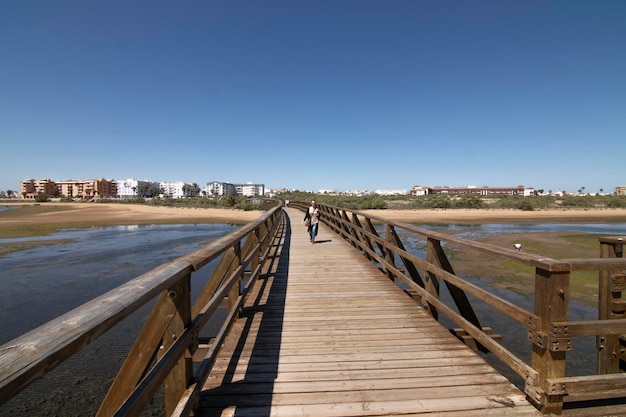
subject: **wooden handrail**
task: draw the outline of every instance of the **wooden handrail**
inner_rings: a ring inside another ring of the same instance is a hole
[[[160,295],[140,334],[142,339],[134,345],[109,394],[100,408],[99,415],[136,416],[141,412],[156,390],[165,383],[167,413],[172,415],[181,399],[190,400],[185,395],[193,384],[198,384],[202,375],[192,375],[189,357],[197,349],[199,332],[225,298],[229,300],[229,315],[233,321],[249,288],[259,276],[272,242],[285,222],[281,205],[277,204],[256,220],[221,238],[215,240],[195,251],[159,266],[41,326],[0,346],[0,404],[4,403],[130,315],[139,308]],[[193,273],[221,256],[221,261],[209,280],[192,315],[189,280]],[[147,353],[147,359],[139,362],[131,360]],[[241,292],[238,285],[245,277],[247,284]],[[224,329],[233,323],[225,322]],[[166,348],[164,352],[158,352],[162,346]],[[152,345],[144,346],[151,339]]]
[[[399,222],[392,221],[360,211],[318,204],[321,213],[320,220],[357,249],[391,278],[406,285],[413,296],[437,319],[438,312],[442,312],[476,342],[476,346],[483,346],[525,380],[525,389],[529,399],[544,413],[561,413],[564,401],[576,401],[581,399],[606,399],[623,396],[618,389],[626,386],[626,374],[619,374],[619,359],[626,360],[626,354],[618,339],[626,333],[626,301],[621,300],[621,293],[626,285],[626,276],[618,272],[626,267],[622,237],[600,237],[601,258],[577,259],[555,259],[469,240]],[[445,253],[441,248],[440,242],[467,250],[475,251],[495,258],[511,260],[535,268],[535,312],[530,312],[478,287],[456,275]],[[460,305],[456,298],[458,313],[439,299],[439,282],[444,282],[453,291],[466,293],[525,326],[532,346],[532,361],[529,365],[500,345],[473,319],[473,311],[462,296]],[[570,272],[599,270],[599,320],[568,321]],[[572,349],[572,338],[586,336],[598,336],[598,374],[578,377],[565,377],[566,352]],[[394,229],[402,229],[427,241],[426,260],[407,252]],[[302,202],[291,202],[290,206],[306,211],[309,204]],[[378,224],[386,236],[382,237],[372,224]],[[395,265],[397,259],[402,260],[403,266]]]

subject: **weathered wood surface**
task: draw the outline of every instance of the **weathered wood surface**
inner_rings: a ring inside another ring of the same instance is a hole
[[[459,341],[429,316],[410,298],[353,248],[321,225],[317,243],[311,244],[301,220],[304,214],[294,209],[287,209],[291,223],[284,240],[280,257],[266,278],[258,282],[219,356],[202,392],[199,416],[302,416],[442,415],[453,416],[540,415],[520,391],[475,353]]]

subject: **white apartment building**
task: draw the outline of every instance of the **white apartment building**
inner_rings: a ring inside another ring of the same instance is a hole
[[[236,195],[236,190],[234,184],[222,182],[214,181],[213,182],[207,183],[207,187],[203,190],[206,191],[206,196],[212,198],[218,198],[227,195]]]
[[[206,184],[208,185],[205,189],[207,197],[216,198],[228,195],[237,196],[244,196],[248,197],[257,196],[263,196],[265,193],[265,189],[264,184],[255,184],[251,183],[243,184],[236,184],[214,181]]]
[[[159,182],[160,192],[160,196],[172,198],[183,198],[187,197],[185,192],[187,187],[184,187],[191,185],[184,182],[180,181],[178,182]]]
[[[117,181],[117,189],[118,197],[123,199],[127,199],[141,197],[145,197],[147,193],[145,192],[150,189],[154,186],[152,181],[145,180],[131,179],[121,181]]]
[[[245,184],[235,184],[237,195],[240,195],[248,197],[259,196],[263,196],[265,192],[263,184],[258,184],[249,183]]]

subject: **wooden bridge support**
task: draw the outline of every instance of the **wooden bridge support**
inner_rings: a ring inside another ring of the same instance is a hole
[[[563,396],[561,392],[555,393],[547,390],[547,380],[561,378],[565,376],[566,351],[571,349],[571,341],[551,333],[550,322],[567,322],[568,314],[570,275],[569,271],[561,272],[555,272],[537,268],[535,278],[535,315],[539,317],[540,321],[537,325],[537,331],[534,338],[531,330],[531,338],[533,345],[531,360],[532,369],[538,371],[539,376],[534,386],[527,386],[526,391],[530,399],[542,413],[553,413],[560,414],[563,407]]]
[[[624,274],[618,274],[616,270],[603,269],[599,271],[598,314],[598,319],[602,320],[626,318],[626,305],[622,298],[625,283]],[[597,375],[616,373],[620,372],[620,357],[624,357],[624,348],[618,335],[601,335],[596,337],[597,357]],[[600,258],[619,258],[623,257],[623,242],[618,238],[600,238]]]
[[[190,280],[190,275],[187,275],[168,290],[167,299],[172,305],[172,312],[170,315],[170,323],[164,334],[160,354],[169,350],[177,339],[181,336],[190,323],[191,319]],[[191,382],[193,374],[193,368],[192,353],[188,348],[184,355],[180,357],[172,370],[166,378],[164,385],[166,415],[171,416],[180,399]]]

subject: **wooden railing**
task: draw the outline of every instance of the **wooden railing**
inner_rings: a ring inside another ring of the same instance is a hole
[[[544,413],[561,413],[564,401],[599,400],[626,396],[626,374],[620,372],[620,363],[626,362],[623,334],[626,334],[626,302],[621,299],[626,277],[622,272],[626,266],[621,237],[600,237],[600,258],[588,259],[553,259],[516,250],[498,247],[416,227],[411,225],[389,221],[383,218],[341,208],[320,205],[321,221],[348,241],[392,279],[407,286],[412,296],[437,319],[440,311],[462,329],[456,333],[464,340],[481,350],[491,352],[503,363],[523,378],[525,391],[529,399]],[[489,292],[456,275],[444,248],[455,247],[484,254],[495,259],[506,259],[534,267],[534,311],[529,311]],[[530,363],[525,362],[502,345],[491,333],[491,328],[481,325],[468,299],[468,294],[525,326],[532,348]],[[570,271],[599,270],[599,285],[598,320],[568,321],[568,312],[570,297]],[[565,377],[566,353],[573,348],[573,338],[595,336],[597,340],[597,373],[592,375]],[[398,234],[398,229],[424,240],[427,248],[425,259],[408,252]],[[441,282],[446,285],[458,312],[439,298]],[[291,202],[289,206],[305,210],[309,207],[307,203]]]
[[[256,220],[228,235],[214,241],[197,250],[158,267],[11,341],[0,347],[0,404],[4,403],[121,321],[139,308],[157,297],[155,304],[100,408],[97,416],[138,416],[160,387],[164,386],[166,412],[168,416],[189,415],[197,405],[200,390],[207,377],[221,343],[238,314],[249,289],[265,268],[273,250],[277,250],[274,240],[285,226],[284,215],[280,205],[276,205]],[[194,374],[192,367],[192,357],[200,345],[199,332],[224,301],[228,307],[228,316],[212,343],[205,346],[206,352]],[[193,272],[219,258],[216,268],[192,306],[190,288]]]

